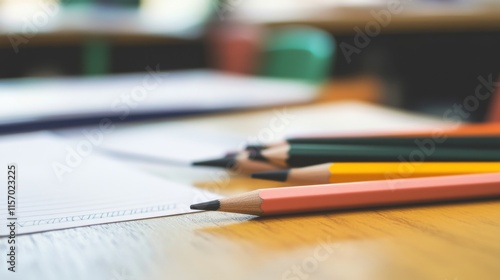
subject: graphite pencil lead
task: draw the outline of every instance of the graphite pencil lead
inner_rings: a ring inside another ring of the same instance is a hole
[[[245,148],[245,150],[251,151],[258,150],[266,149],[268,147],[265,145],[259,145],[256,144],[252,145],[247,145]]]
[[[269,162],[268,161],[268,159],[262,155],[261,150],[251,150],[253,151],[249,151],[249,153],[248,158],[252,160],[259,161]]]
[[[202,203],[194,204],[190,206],[190,209],[195,210],[210,210],[215,211],[219,209],[220,207],[220,201],[218,200],[214,200],[212,201],[204,202]]]
[[[226,158],[221,158],[217,159],[202,161],[193,162],[192,165],[195,166],[201,166],[218,167],[230,169],[234,168],[236,164],[236,160],[235,157],[224,157]]]
[[[251,178],[270,180],[283,182],[287,181],[290,170],[286,169],[287,170],[280,170],[263,172],[259,172],[251,174]]]

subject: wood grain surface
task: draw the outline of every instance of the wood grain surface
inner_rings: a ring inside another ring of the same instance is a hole
[[[56,231],[17,237],[20,248],[18,279],[104,279],[108,280],[157,279],[443,279],[496,279],[500,273],[500,200],[425,206],[379,209],[278,217],[274,218],[256,218],[252,216],[221,213],[201,213]],[[234,182],[256,187],[261,187],[250,179]],[[3,279],[14,279],[3,269],[0,275],[8,277]],[[2,239],[2,253],[6,245]]]
[[[467,2],[472,5],[466,7],[457,2],[441,7],[424,2],[386,1],[380,1],[380,5],[369,6],[355,5],[331,5],[331,3],[313,3],[288,1],[288,5],[281,3],[270,7],[265,1],[261,1],[260,5],[243,5],[237,8],[233,14],[234,20],[270,27],[297,25],[316,26],[340,34],[354,34],[358,28],[363,29],[367,26],[377,24],[382,27],[376,32],[388,33],[395,32],[415,32],[470,31],[499,30],[500,21],[498,5],[491,5],[486,1]],[[287,8],[287,13],[276,14]]]

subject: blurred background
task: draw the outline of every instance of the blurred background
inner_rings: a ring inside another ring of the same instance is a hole
[[[91,76],[144,71],[147,65],[160,65],[163,71],[206,68],[244,75],[288,78],[321,85],[322,99],[358,99],[440,116],[455,104],[463,104],[482,82],[481,78],[497,81],[500,68],[500,0],[415,0],[411,1],[379,0],[186,0],[0,0],[0,79],[26,77]],[[488,119],[491,102],[481,102],[467,121],[483,121]]]

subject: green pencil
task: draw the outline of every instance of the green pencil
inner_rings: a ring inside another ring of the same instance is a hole
[[[434,145],[441,148],[462,148],[485,149],[500,149],[500,136],[452,136],[444,138],[433,138],[430,136],[425,137],[403,136],[375,136],[371,137],[346,137],[324,138],[290,138],[283,142],[273,144],[269,146],[259,146],[257,145],[249,146],[249,148],[258,149],[270,148],[290,144],[303,144],[336,145],[340,144],[342,145],[395,146],[419,146]]]
[[[351,145],[324,145],[302,144],[290,144],[254,152],[251,158],[255,160],[259,160],[268,161],[277,165],[285,167],[301,167],[318,164],[332,162],[436,162],[483,162],[500,161],[500,149],[489,149],[447,148],[436,147],[398,146],[393,147],[385,146]]]

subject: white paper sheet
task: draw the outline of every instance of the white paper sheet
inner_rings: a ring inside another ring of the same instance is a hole
[[[155,72],[156,66],[141,74],[128,74],[89,78],[65,78],[13,80],[0,82],[0,125],[4,124],[44,120],[58,120],[101,117],[116,117],[124,121],[131,115],[156,114],[176,114],[186,112],[213,111],[301,103],[313,100],[317,92],[317,88],[308,84],[286,80],[258,78],[224,74],[212,71]]]
[[[87,155],[85,147],[76,152],[77,148],[58,138],[43,132],[0,137],[0,226],[0,236],[7,236],[6,222],[9,216],[7,209],[7,165],[13,163],[17,166],[16,206],[15,217],[17,217],[17,234],[21,234],[90,225],[170,215],[191,212],[188,208],[190,204],[215,198],[219,196],[185,185],[177,184],[132,168],[114,160],[103,156],[93,149]],[[71,172],[60,172],[68,168]]]
[[[101,133],[102,137],[98,136],[99,142],[96,147],[103,153],[112,156],[134,159],[147,162],[184,166],[188,166],[194,161],[222,157],[229,151],[239,150],[243,148],[245,143],[245,138],[228,132],[211,129],[204,129],[203,127],[190,125],[182,121],[178,122],[163,122],[159,125],[158,123],[151,124],[131,125],[117,127],[113,130],[98,132],[95,126],[61,130],[53,132],[57,135],[67,139],[76,145],[80,141],[86,141],[89,130],[96,134]],[[199,121],[203,124],[203,119]]]
[[[210,117],[143,124],[139,125],[133,124],[122,126],[118,126],[112,131],[103,133],[102,141],[99,146],[101,150],[110,152],[110,154],[143,162],[145,161],[169,164],[186,165],[193,161],[211,159],[220,157],[229,151],[241,150],[246,144],[254,144],[271,143],[283,140],[287,136],[305,135],[309,134],[390,131],[406,131],[418,129],[443,128],[449,127],[455,124],[437,118],[425,116],[358,102],[339,102],[339,103],[320,105],[308,108],[287,108],[286,113],[289,118],[284,121],[275,123],[280,129],[272,129],[270,121],[277,118],[276,112],[283,112],[283,109],[257,112],[249,114],[223,115]],[[95,130],[96,126],[56,131],[57,134],[76,142],[86,139],[85,131]],[[260,132],[271,132],[264,134]]]

